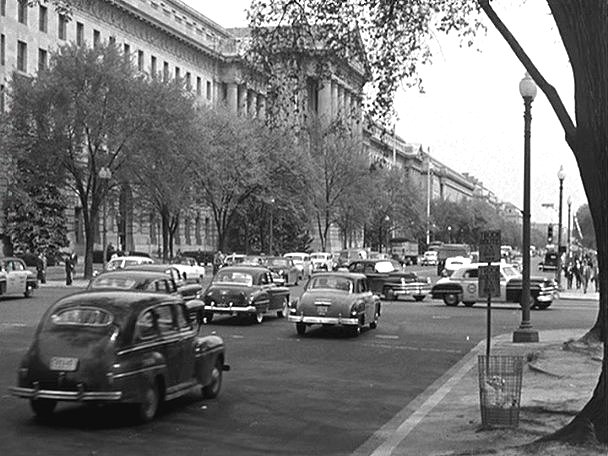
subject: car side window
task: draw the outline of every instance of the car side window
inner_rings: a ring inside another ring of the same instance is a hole
[[[261,275],[260,280],[260,284],[264,285],[269,283],[268,280],[267,276],[265,273]]]
[[[469,269],[471,270],[468,270],[463,274],[463,278],[467,279],[472,278],[478,278],[478,270],[476,269]]]
[[[185,330],[189,330],[192,329],[192,325],[189,319],[186,314],[187,310],[182,306],[177,304],[176,308],[176,312],[177,322],[179,329]]]
[[[136,333],[138,339],[148,339],[158,335],[159,331],[157,321],[157,317],[155,313],[152,309],[148,309],[141,314],[138,318],[136,324]]]
[[[177,286],[174,280],[167,280],[166,286],[167,284],[167,289],[168,293],[173,293],[177,291]]]
[[[174,318],[173,310],[171,305],[162,305],[155,308],[158,315],[158,326],[162,334],[166,334],[175,331],[178,327],[177,323]]]
[[[364,271],[366,274],[373,273],[377,272],[374,265],[372,264],[366,264],[365,267]]]
[[[13,261],[14,270],[18,271],[22,271],[26,269],[25,268],[23,264],[19,261]]]

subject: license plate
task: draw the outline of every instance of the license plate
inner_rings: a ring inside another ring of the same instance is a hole
[[[327,306],[317,306],[317,311],[318,315],[319,315],[323,316],[327,314]]]
[[[50,369],[54,371],[76,371],[78,364],[78,358],[58,357],[52,357],[50,361]]]

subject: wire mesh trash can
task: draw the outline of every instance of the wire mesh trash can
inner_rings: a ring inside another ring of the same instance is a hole
[[[519,423],[519,419],[523,365],[524,359],[520,356],[492,356],[478,355],[478,362],[481,416],[483,427],[500,426],[507,426],[516,427]]]

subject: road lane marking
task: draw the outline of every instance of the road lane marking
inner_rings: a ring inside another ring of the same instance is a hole
[[[381,339],[399,339],[399,336],[397,335],[379,334],[378,334],[374,337]]]
[[[379,429],[365,442],[359,448],[353,452],[351,456],[391,456],[399,445],[409,434],[425,417],[475,365],[478,353],[484,342],[483,340],[457,363],[436,380],[419,395],[398,412],[395,416]]]

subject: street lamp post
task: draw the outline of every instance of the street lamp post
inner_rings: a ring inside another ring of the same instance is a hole
[[[563,190],[563,184],[565,177],[565,171],[561,165],[557,175],[559,182],[559,199],[558,222],[558,248],[557,257],[556,278],[558,289],[561,290],[561,269],[562,263],[561,259],[562,255],[561,249],[562,233],[562,212]]]
[[[269,201],[270,205],[270,209],[269,236],[269,255],[273,255],[273,217],[275,198],[271,197]]]
[[[389,252],[389,248],[390,226],[390,216],[388,215],[386,215],[384,219],[386,223],[386,241],[385,248],[386,248],[385,252],[388,256]]]
[[[567,256],[570,257],[571,253],[571,210],[572,200],[570,195],[567,200],[568,210],[567,234]]]
[[[451,236],[452,228],[450,224],[447,228],[448,234],[449,243],[451,244],[452,242],[452,234]]]
[[[106,271],[107,261],[107,225],[106,221],[107,215],[107,185],[112,175],[111,170],[107,167],[101,167],[98,174],[99,179],[102,181],[104,190],[103,199],[103,206],[102,210],[103,222],[102,220],[103,225],[102,242],[103,246],[102,250],[103,266],[103,270]]]
[[[427,186],[426,217],[426,240],[427,250],[430,243],[431,234],[430,223],[430,216],[431,194],[431,190],[432,178],[431,174],[432,170],[432,163],[430,153],[430,147],[429,150],[428,158],[427,179]]]
[[[519,90],[524,102],[524,178],[523,182],[524,190],[523,214],[522,253],[523,258],[522,265],[522,292],[521,296],[522,320],[519,327],[513,334],[513,343],[538,342],[539,338],[538,332],[532,328],[530,320],[530,220],[531,216],[530,211],[530,171],[531,165],[530,152],[531,105],[537,93],[536,85],[527,72],[525,76],[519,83]]]

